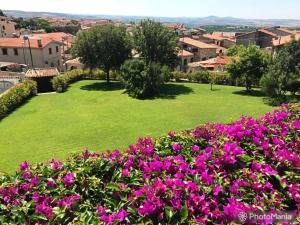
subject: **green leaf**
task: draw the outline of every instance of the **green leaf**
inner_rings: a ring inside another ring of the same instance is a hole
[[[183,222],[187,220],[188,218],[188,208],[186,204],[182,207],[182,208],[180,212],[181,222]]]

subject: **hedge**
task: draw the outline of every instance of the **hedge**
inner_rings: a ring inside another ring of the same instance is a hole
[[[83,70],[77,69],[79,70],[74,70],[68,71],[57,76],[52,79],[52,85],[55,91],[60,92],[65,91],[70,84],[80,80],[89,79],[104,80],[106,79],[106,75],[104,71],[98,69],[96,70]],[[118,72],[114,71],[110,71],[110,78],[113,79],[117,79],[119,75]]]
[[[226,72],[220,72],[206,71],[190,72],[174,71],[172,74],[171,78],[178,82],[182,80],[187,80],[190,82],[196,82],[206,84],[213,82],[214,84],[227,85],[231,84],[233,83],[231,79],[230,74]]]
[[[85,152],[74,155],[64,162],[54,159],[44,163],[30,165],[27,161],[20,164],[20,170],[14,175],[0,175],[0,224],[105,224],[109,225],[122,224],[150,224],[171,225],[204,224],[299,224],[300,200],[300,179],[299,175],[300,163],[300,103],[293,105],[285,105],[258,119],[243,117],[231,124],[211,124],[201,125],[192,130],[179,133],[171,132],[158,139],[140,138],[136,144],[121,152],[117,150],[99,153]],[[289,213],[294,220],[298,215],[298,221],[289,220],[285,223],[275,223],[274,218],[267,216],[265,221],[262,217],[250,219],[249,214],[263,215],[285,213]]]
[[[37,85],[35,81],[29,80],[25,80],[25,81],[16,85],[0,96],[0,120],[1,120],[11,112],[32,96],[33,96],[37,89]]]

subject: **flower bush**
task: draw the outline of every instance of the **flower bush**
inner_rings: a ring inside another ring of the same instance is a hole
[[[37,85],[35,81],[30,80],[26,80],[16,85],[7,91],[7,92],[0,96],[0,121],[11,112],[25,101],[32,96],[37,89]]]
[[[207,124],[180,133],[170,132],[165,136],[158,139],[142,138],[123,152],[116,150],[103,153],[93,153],[88,151],[72,156],[65,163],[52,158],[48,163],[31,165],[24,161],[15,175],[2,175],[0,181],[0,224],[166,224],[234,224],[241,223],[238,217],[239,213],[257,213],[289,210],[294,212],[296,217],[300,211],[300,103],[292,105],[284,105],[256,120],[250,117],[242,117],[237,121],[229,125],[219,124]],[[247,224],[272,224],[272,221],[248,221]]]

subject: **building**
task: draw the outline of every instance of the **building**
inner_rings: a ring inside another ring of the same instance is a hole
[[[269,48],[273,46],[273,41],[288,36],[298,33],[295,31],[293,31],[286,28],[278,27],[271,27],[269,28],[262,28],[255,31],[236,36],[235,38],[236,40],[236,44],[240,44],[246,46],[247,46],[252,43],[260,47],[261,48]]]
[[[15,25],[17,24],[13,23],[15,22],[9,21],[7,17],[0,16],[0,38],[7,38],[16,37],[20,35],[20,31],[16,29]]]
[[[180,48],[189,52],[193,54],[193,60],[194,62],[207,60],[207,59],[216,57],[217,55],[217,47],[200,41],[198,41],[188,37],[183,37],[185,38],[180,38],[179,46]]]
[[[23,73],[19,73],[4,71],[0,71],[0,95],[2,94],[9,89],[20,82],[20,81],[24,79],[24,75]]]
[[[52,83],[51,80],[56,76],[60,73],[59,72],[57,69],[58,68],[38,68],[40,69],[34,68],[36,69],[31,69],[26,72],[25,77],[25,78],[33,80],[37,82],[37,86],[38,92],[46,92],[53,91]]]
[[[64,70],[69,71],[69,70],[80,69],[84,69],[84,64],[81,63],[79,59],[80,58],[74,58],[76,59],[67,60],[64,64]]]
[[[235,40],[235,36],[230,36],[230,34],[234,35],[234,34],[227,32],[215,32],[211,34],[205,34],[204,33],[203,38],[209,39],[212,41],[209,43],[213,43],[221,47],[228,48],[229,48],[235,45],[236,44]]]
[[[225,70],[225,66],[231,63],[237,57],[224,56],[220,55],[222,56],[218,56],[215,58],[209,59],[204,61],[189,63],[188,66],[188,71],[193,72],[201,70],[208,70],[220,72],[224,72]]]
[[[62,67],[62,60],[61,47],[62,43],[48,38],[36,39],[31,39],[25,40],[21,38],[0,38],[0,62],[12,62],[27,65],[32,68],[41,68],[56,67],[60,70]]]
[[[188,64],[194,62],[194,54],[188,51],[184,50],[180,50],[178,53],[178,57],[180,58],[180,64],[177,69],[177,70],[186,71],[188,67]]]
[[[273,44],[272,51],[273,49],[273,54],[276,54],[285,44],[289,43],[294,40],[300,40],[300,33],[295,33],[297,34],[294,34],[276,39],[273,40]]]

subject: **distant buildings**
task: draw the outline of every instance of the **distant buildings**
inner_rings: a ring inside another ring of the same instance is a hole
[[[217,56],[216,58],[212,58],[204,61],[195,62],[191,63],[188,64],[188,70],[189,72],[193,72],[201,70],[207,70],[219,72],[224,72],[225,70],[225,66],[231,63],[236,57],[225,56],[221,55],[222,56]]]
[[[16,29],[15,25],[16,25],[15,23],[11,21],[6,17],[0,16],[0,38],[7,38],[16,37],[20,35],[20,31]]]

